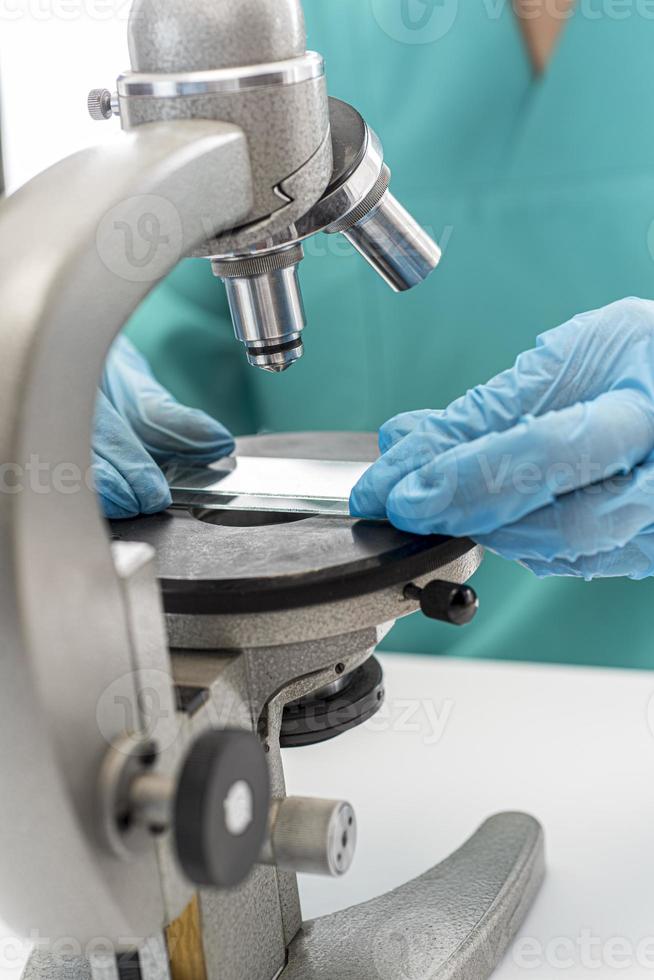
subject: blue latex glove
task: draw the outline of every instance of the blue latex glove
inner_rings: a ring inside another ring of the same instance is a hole
[[[97,402],[92,450],[93,478],[105,515],[110,518],[125,518],[159,512],[171,504],[171,496],[167,482],[159,466],[176,459],[191,463],[206,464],[231,453],[234,448],[234,439],[225,428],[205,413],[182,406],[155,379],[146,361],[129,340],[122,336],[113,344],[107,359]]]
[[[579,316],[540,337],[536,348],[520,355],[514,367],[440,411],[416,412],[394,418],[381,429],[380,447],[384,455],[364,476],[352,493],[351,509],[354,516],[378,518],[386,516],[399,528],[417,533],[469,536],[502,556],[522,562],[540,576],[559,574],[585,577],[622,576],[638,579],[654,574],[654,302],[630,299]]]

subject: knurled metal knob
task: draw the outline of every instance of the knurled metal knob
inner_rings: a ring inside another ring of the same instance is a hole
[[[89,113],[92,119],[99,121],[110,119],[113,116],[112,95],[109,89],[103,88],[98,88],[90,91],[88,96],[87,103]]]
[[[268,836],[260,857],[262,863],[295,872],[338,877],[346,873],[351,865],[355,854],[357,832],[355,813],[347,802],[314,798],[288,797],[280,800],[273,800],[270,810]]]

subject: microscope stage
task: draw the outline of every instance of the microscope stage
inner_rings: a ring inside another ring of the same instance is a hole
[[[463,558],[475,549],[473,542],[436,536],[422,537],[401,532],[387,524],[336,517],[308,517],[298,514],[242,512],[199,508],[178,508],[159,515],[112,523],[113,539],[146,542],[155,548],[166,612],[174,614],[229,614],[291,609],[361,596],[432,573]],[[374,435],[327,432],[253,437],[238,440],[237,455],[295,459],[350,460],[374,460],[378,454]]]

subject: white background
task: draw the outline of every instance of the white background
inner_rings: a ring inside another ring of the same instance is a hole
[[[127,18],[131,0],[0,0],[0,79],[2,87],[3,148],[8,189],[12,190],[58,160],[81,148],[104,141],[120,127],[117,119],[102,123],[91,121],[86,109],[87,92],[93,87],[105,87],[114,91],[117,76],[129,67],[126,38]]]

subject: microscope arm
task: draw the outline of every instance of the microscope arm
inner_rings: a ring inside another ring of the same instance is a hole
[[[154,846],[149,844],[128,862],[119,859],[104,838],[99,774],[111,743],[132,721],[139,729],[139,654],[124,572],[118,575],[93,489],[88,484],[92,419],[97,387],[107,349],[127,319],[158,280],[207,239],[239,224],[252,207],[252,183],[246,138],[236,125],[197,120],[154,123],[117,136],[115,144],[80,152],[42,174],[2,204],[0,211],[0,347],[3,359],[0,398],[0,614],[3,642],[0,671],[0,715],[3,725],[0,806],[0,905],[4,918],[22,935],[73,936],[78,938],[147,936],[161,929],[174,909],[164,908]],[[153,631],[147,652],[150,667],[169,673],[163,618],[160,629]],[[171,685],[161,684],[162,710],[173,712]],[[151,578],[150,609],[159,609],[155,577]]]

